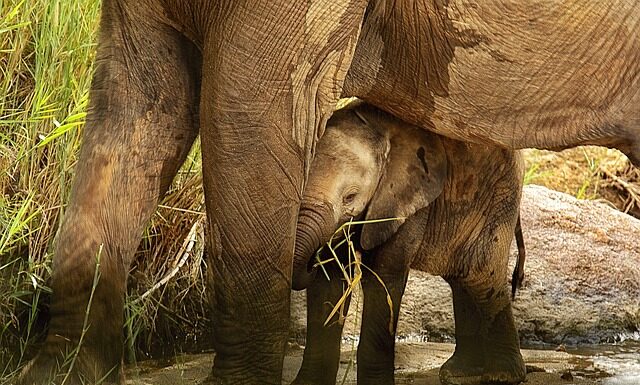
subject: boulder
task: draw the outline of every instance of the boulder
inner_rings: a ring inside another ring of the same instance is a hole
[[[638,331],[640,327],[640,221],[601,203],[577,199],[569,195],[533,185],[524,187],[521,207],[522,225],[527,253],[524,282],[514,301],[514,314],[521,338],[527,343],[540,342],[560,344],[612,342]],[[411,271],[403,300],[398,329],[398,336],[438,341],[449,340],[453,337],[453,311],[449,286],[439,277],[434,277],[422,272]],[[304,292],[293,294],[292,309],[292,337],[303,343],[305,322]],[[345,325],[345,334],[357,334],[359,322],[352,314]],[[517,253],[514,241],[510,260],[513,267]]]

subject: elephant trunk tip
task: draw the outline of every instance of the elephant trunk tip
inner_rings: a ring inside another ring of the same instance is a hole
[[[317,267],[314,267],[316,251],[329,239],[335,230],[335,220],[331,204],[315,204],[313,205],[303,204],[300,209],[296,232],[296,240],[293,269],[292,286],[293,290],[302,290],[308,287],[315,278]]]
[[[307,268],[295,269],[294,270],[292,278],[292,289],[298,291],[308,288],[315,278],[317,270],[317,267],[312,266],[312,259],[309,263]]]
[[[636,151],[629,154],[628,158],[629,156],[630,161],[635,167],[640,169],[640,145],[639,145]]]

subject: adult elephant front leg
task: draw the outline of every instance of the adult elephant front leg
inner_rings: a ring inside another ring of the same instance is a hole
[[[73,384],[106,382],[121,383],[121,365],[123,349],[123,311],[127,274],[144,226],[187,154],[198,132],[197,117],[201,58],[197,48],[171,28],[157,4],[137,7],[104,0],[103,5],[95,75],[91,89],[91,103],[70,201],[58,233],[53,260],[51,316],[47,338],[37,357],[25,367],[17,383],[23,385],[60,383]]]
[[[218,384],[280,384],[289,313],[289,297],[296,221],[301,195],[314,146],[341,93],[341,87],[352,56],[366,4],[364,0],[354,1],[276,2],[275,1],[226,2],[218,8],[204,46],[202,117],[202,137],[205,191],[208,217],[214,292],[213,314],[216,355],[211,381]]]

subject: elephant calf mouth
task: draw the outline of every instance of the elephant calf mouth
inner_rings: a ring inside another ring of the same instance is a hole
[[[349,254],[348,248],[354,247],[350,243],[354,245],[359,245],[362,225],[354,225],[350,238],[350,242],[344,242],[342,237],[333,238],[333,247],[327,246],[326,242],[322,242],[313,252],[304,252],[297,248],[296,251],[297,264],[298,268],[294,268],[292,280],[292,288],[295,290],[304,290],[313,282],[317,275],[319,267],[318,262],[330,260],[334,259],[334,253],[338,256],[340,265],[347,266],[350,262],[347,257]],[[352,249],[353,252],[363,252],[361,248],[355,246],[355,250]]]

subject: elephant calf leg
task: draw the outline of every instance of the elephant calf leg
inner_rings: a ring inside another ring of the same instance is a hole
[[[339,310],[325,326],[325,322],[335,306],[343,295],[344,283],[341,272],[335,263],[325,265],[330,278],[328,282],[324,274],[318,273],[307,290],[307,320],[306,343],[302,365],[293,384],[298,385],[314,384],[323,385],[335,385],[340,357],[340,345],[344,322]],[[346,315],[350,301],[350,295],[345,301],[343,314]]]
[[[456,332],[456,349],[454,354],[440,369],[441,382],[448,384],[476,384],[484,381],[514,384],[525,379],[525,368],[519,349],[519,342],[511,310],[510,292],[507,281],[507,271],[510,245],[513,238],[518,217],[522,178],[521,160],[519,155],[511,151],[483,147],[466,150],[457,149],[458,162],[452,162],[451,185],[458,186],[473,180],[477,183],[468,188],[444,190],[444,212],[455,213],[442,222],[446,229],[442,234],[448,234],[449,239],[438,239],[439,245],[447,250],[445,267],[434,272],[446,278],[452,288]]]
[[[489,324],[488,333],[489,336],[486,347],[485,368],[482,378],[483,382],[498,383],[516,384],[525,380],[526,372],[524,361],[520,352],[518,335],[514,322],[511,305],[507,305],[493,317],[493,321]],[[509,296],[507,289],[500,295],[505,295]]]
[[[362,284],[364,295],[364,303],[362,319],[361,338],[358,348],[358,356],[357,375],[359,384],[394,384],[395,336],[401,301],[408,275],[408,271],[393,269],[393,271],[383,271],[374,267],[384,285],[371,272],[363,269],[363,277]],[[388,300],[387,293],[391,299],[391,309]],[[401,264],[401,269],[405,266]]]
[[[440,371],[441,381],[446,384],[475,384],[481,382],[512,384],[517,384],[525,379],[525,366],[520,352],[518,336],[514,323],[508,289],[506,285],[492,285],[486,281],[476,282],[458,280],[449,282],[453,290],[456,331],[456,349],[454,354],[442,367]]]
[[[136,14],[125,6],[104,0],[96,72],[91,91],[91,104],[70,201],[57,237],[53,260],[51,318],[46,342],[36,358],[26,366],[17,382],[22,385],[58,383],[72,384],[105,382],[122,383],[121,366],[123,347],[123,310],[128,270],[145,224],[185,158],[197,134],[198,73],[200,58],[194,46],[161,20],[162,14],[151,6]]]
[[[454,354],[443,365],[440,370],[440,377],[442,382],[446,384],[459,384],[476,383],[480,381],[484,370],[484,360],[483,341],[481,337],[480,326],[482,317],[477,305],[461,283],[455,280],[450,280],[449,283],[452,289],[454,309],[455,327],[455,334],[456,344]]]

